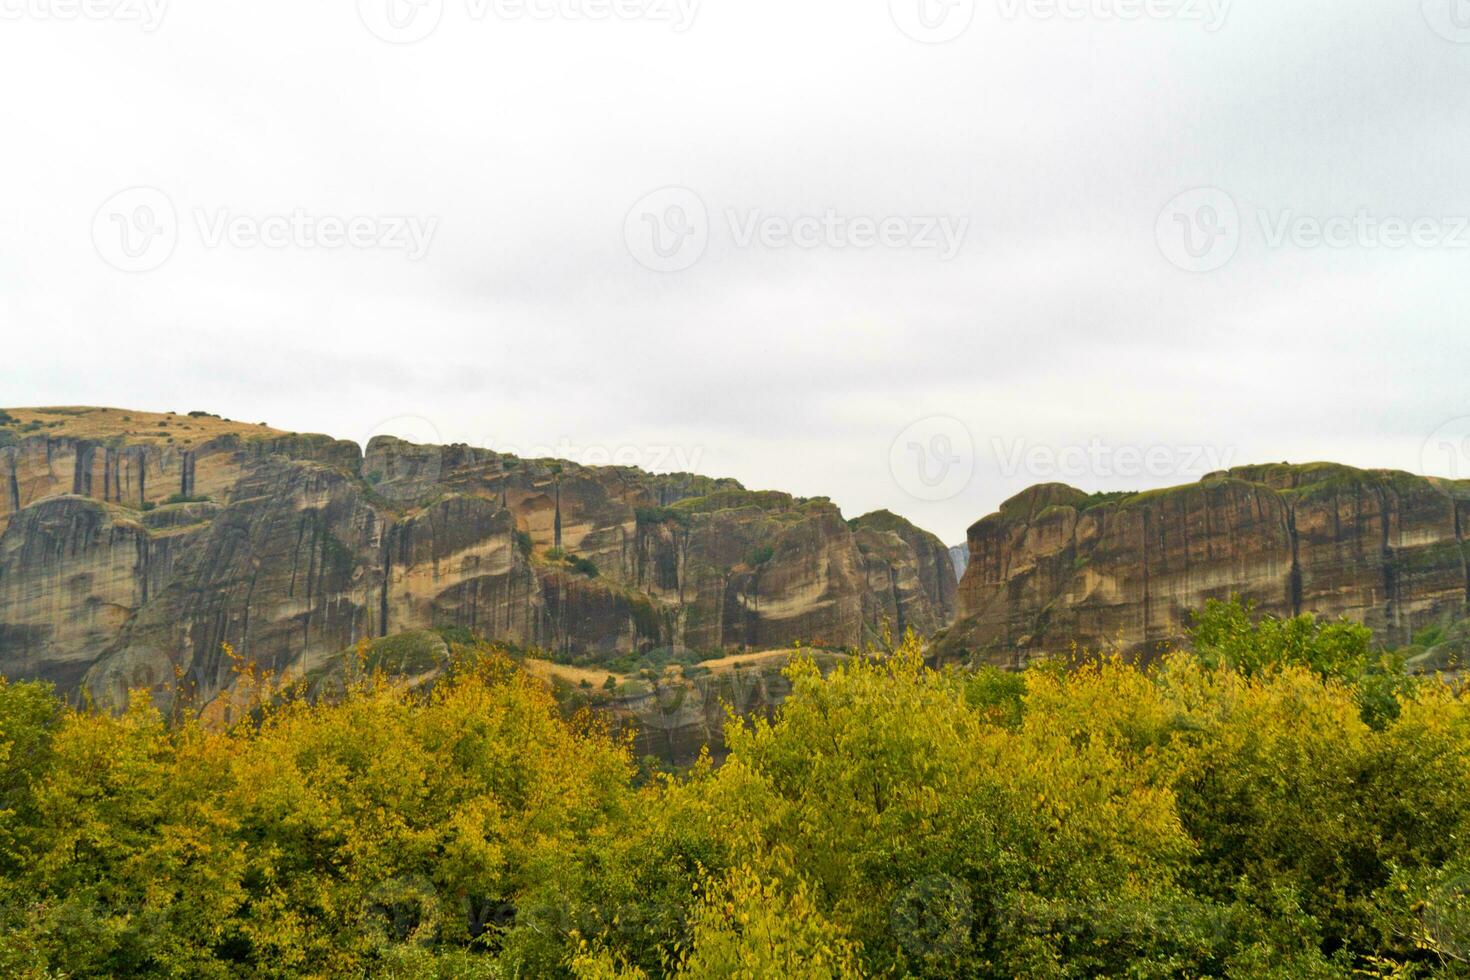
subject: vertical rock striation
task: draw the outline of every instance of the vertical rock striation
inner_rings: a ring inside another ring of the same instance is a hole
[[[1043,654],[1066,654],[1072,645],[1147,654],[1183,640],[1190,612],[1209,600],[1238,594],[1272,615],[1346,616],[1370,627],[1380,642],[1393,647],[1407,644],[1417,630],[1466,615],[1470,594],[1470,550],[1465,531],[1470,484],[1426,479],[1399,472],[1359,470],[1334,464],[1242,467],[1206,478],[1200,484],[1141,494],[1092,496],[1057,483],[1030,488],[969,529],[969,566],[960,585],[959,621],[938,645],[941,654],[1016,666]]]
[[[181,691],[203,703],[231,684],[238,665],[225,655],[226,644],[246,663],[285,672],[368,639],[428,628],[463,627],[507,644],[541,648],[583,662],[663,646],[712,652],[809,644],[852,648],[882,637],[885,627],[931,633],[952,619],[957,583],[942,544],[894,515],[880,512],[848,523],[830,501],[746,490],[734,481],[513,457],[463,446],[421,446],[379,437],[363,451],[351,443],[236,424],[197,413],[191,417],[83,409],[14,411],[24,422],[0,435],[0,674],[45,678],[114,706],[142,688],[166,704]]]

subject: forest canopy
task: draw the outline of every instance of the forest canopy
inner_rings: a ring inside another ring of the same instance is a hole
[[[546,687],[485,645],[461,645],[451,674],[426,691],[370,674],[332,702],[274,698],[228,729],[166,719],[141,698],[119,717],[66,707],[43,684],[0,682],[0,975],[8,977],[1013,977],[1470,977],[1470,692],[1450,680],[1411,677],[1351,623],[1257,619],[1239,604],[1214,604],[1200,614],[1191,648],[1144,667],[1104,658],[1079,665],[1042,664],[1021,674],[927,667],[912,637],[892,654],[853,658],[825,676],[807,659],[791,665],[792,694],[774,719],[727,724],[728,761],[675,775],[641,775],[628,745],[585,713],[566,720]]]

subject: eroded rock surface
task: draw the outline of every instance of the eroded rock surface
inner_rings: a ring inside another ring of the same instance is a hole
[[[277,672],[372,638],[431,628],[466,627],[494,640],[587,661],[661,647],[718,651],[791,646],[855,647],[907,628],[928,634],[952,619],[956,584],[943,544],[892,514],[868,515],[849,524],[830,501],[746,490],[735,481],[518,458],[463,446],[420,446],[382,437],[367,446],[216,419],[89,409],[14,410],[0,433],[0,672],[15,678],[42,678],[115,707],[140,687],[165,704],[185,689],[202,704],[229,685],[239,665],[226,656],[227,644],[243,662]]]
[[[1085,649],[1149,654],[1183,640],[1191,611],[1236,593],[1271,615],[1347,616],[1368,626],[1386,647],[1405,647],[1419,630],[1465,617],[1470,599],[1470,483],[1424,479],[1403,472],[1365,471],[1331,464],[1281,465],[1244,467],[1209,476],[1198,484],[1142,494],[1093,495],[1057,483],[1030,488],[969,529],[969,564],[959,590],[959,621],[938,645],[940,655],[1017,666],[1041,655],[1066,655],[1074,642]]]

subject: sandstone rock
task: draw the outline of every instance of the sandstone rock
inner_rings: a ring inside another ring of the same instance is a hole
[[[903,518],[884,510],[857,518],[852,524],[867,565],[869,590],[880,605],[868,618],[891,623],[896,637],[911,629],[920,637],[926,637],[952,622],[955,611],[957,584],[948,550],[937,537],[919,529]]]
[[[1032,487],[969,529],[969,566],[960,587],[959,620],[937,647],[941,657],[972,657],[1016,667],[1040,655],[1068,653],[1073,642],[1087,649],[1149,654],[1184,640],[1189,613],[1211,599],[1241,595],[1265,614],[1349,617],[1370,626],[1379,641],[1394,648],[1408,644],[1418,629],[1465,616],[1470,599],[1469,484],[1423,479],[1404,473],[1317,464],[1245,467],[1209,476],[1199,484],[1150,493],[1095,495],[1057,484]]]
[[[937,629],[953,616],[955,582],[940,542],[891,514],[870,515],[849,525],[830,501],[746,490],[734,481],[514,457],[464,446],[417,446],[392,438],[374,439],[364,454],[352,443],[197,417],[83,409],[15,410],[23,425],[0,430],[0,670],[11,677],[46,677],[71,694],[84,691],[104,705],[122,705],[140,687],[166,705],[180,692],[205,705],[230,686],[238,665],[223,652],[227,643],[245,663],[276,672],[299,671],[364,639],[444,627],[465,627],[493,640],[588,662],[660,646],[709,652],[809,644],[842,648],[873,642],[889,628]]]

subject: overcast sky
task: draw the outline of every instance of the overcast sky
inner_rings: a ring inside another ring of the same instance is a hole
[[[737,477],[749,486],[833,497],[850,516],[885,506],[958,543],[967,526],[1024,486],[1052,478],[1097,490],[1187,483],[1222,464],[1315,458],[1470,477],[1470,2],[1446,0],[1058,0],[982,0],[183,0],[0,0],[0,406],[91,404],[220,414],[362,441],[374,431]]]

